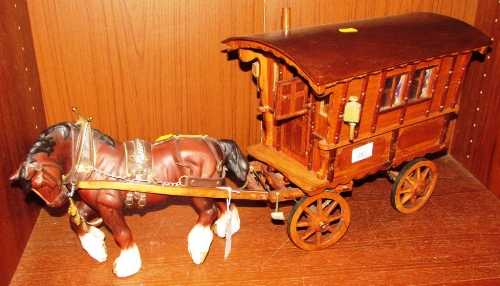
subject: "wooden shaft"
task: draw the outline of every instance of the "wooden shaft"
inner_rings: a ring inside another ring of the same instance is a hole
[[[133,191],[147,193],[166,195],[168,195],[202,197],[217,198],[229,198],[228,190],[221,188],[188,187],[172,186],[167,186],[144,184],[129,182],[100,180],[94,181],[88,180],[90,181],[82,181],[78,183],[78,188],[83,189],[113,189],[125,191]],[[267,191],[249,190],[233,190],[231,194],[231,198],[236,199],[259,200],[269,200],[269,195]]]

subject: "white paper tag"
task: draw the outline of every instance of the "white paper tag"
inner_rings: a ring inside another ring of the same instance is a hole
[[[231,251],[232,245],[231,247],[232,233],[232,228],[231,230],[232,223],[231,216],[232,215],[228,214],[228,219],[226,225],[226,231],[225,235],[226,241],[225,248],[224,259],[227,259],[228,256]],[[228,208],[228,213],[229,211],[229,206]]]
[[[217,187],[220,189],[226,189],[228,192],[228,197],[226,200],[226,206],[228,214],[228,218],[226,222],[226,228],[225,235],[226,241],[224,253],[224,259],[228,259],[227,258],[231,251],[232,245],[232,232],[233,234],[232,227],[232,217],[230,212],[231,196],[232,192],[238,193],[239,195],[240,191],[233,190],[229,187]]]
[[[373,142],[371,142],[359,147],[352,150],[352,163],[354,163],[363,160],[372,156],[373,152]]]
[[[231,188],[228,188],[228,197],[226,200],[226,206],[228,218],[226,224],[226,231],[225,235],[226,241],[225,248],[224,259],[227,259],[228,256],[231,251],[232,245],[232,236],[232,220],[230,210],[231,196],[231,192],[232,192]]]

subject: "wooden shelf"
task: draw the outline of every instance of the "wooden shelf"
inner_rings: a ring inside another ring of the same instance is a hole
[[[370,177],[355,187],[352,195],[346,194],[352,215],[350,226],[345,236],[331,247],[318,251],[305,251],[295,247],[286,234],[286,226],[272,223],[270,215],[274,208],[258,201],[234,200],[239,209],[242,222],[241,230],[232,237],[232,253],[224,260],[225,239],[215,237],[209,254],[204,264],[195,266],[187,251],[187,235],[198,217],[186,197],[173,197],[169,204],[148,213],[128,215],[127,219],[141,252],[143,265],[138,274],[128,278],[117,278],[111,272],[114,259],[118,256],[119,250],[108,230],[101,226],[106,235],[106,245],[108,249],[108,261],[97,263],[86,254],[70,229],[65,208],[55,211],[43,209],[12,281],[11,285],[228,285],[324,285],[337,284],[368,285],[475,284],[488,283],[496,286],[500,281],[500,220],[500,201],[467,172],[449,155],[434,160],[438,167],[440,176],[435,192],[426,205],[415,214],[405,215],[393,210],[389,200],[391,184],[385,177]],[[286,215],[290,212],[292,204],[284,205],[280,208]]]

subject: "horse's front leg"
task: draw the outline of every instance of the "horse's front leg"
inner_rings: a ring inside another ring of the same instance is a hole
[[[212,228],[214,233],[221,237],[225,237],[229,227],[231,235],[237,232],[240,228],[240,220],[238,211],[235,205],[231,203],[228,210],[226,202],[218,201],[216,203],[218,209],[220,210],[221,214],[218,220],[214,224]],[[230,219],[230,224],[227,223]]]
[[[130,276],[138,272],[142,264],[138,247],[132,237],[131,231],[125,221],[123,213],[123,208],[124,206],[122,200],[117,196],[106,194],[106,198],[103,200],[99,200],[100,202],[98,209],[105,223],[111,228],[114,238],[121,250],[120,256],[114,261],[113,269],[113,273],[119,277],[125,277]]]
[[[70,225],[80,240],[82,246],[90,256],[99,262],[107,261],[107,256],[106,247],[104,241],[105,235],[102,231],[95,227],[87,224],[87,221],[92,218],[97,212],[82,201],[78,201],[70,205]]]
[[[213,233],[211,230],[211,226],[217,215],[217,208],[213,200],[214,199],[200,198],[193,198],[192,200],[196,209],[197,209],[199,216],[196,224],[190,232],[188,236],[188,250],[194,262],[197,264],[203,263],[209,250],[213,237]]]

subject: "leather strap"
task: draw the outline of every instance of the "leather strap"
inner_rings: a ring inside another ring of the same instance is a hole
[[[95,166],[95,161],[96,157],[95,152],[95,148],[93,138],[93,131],[89,120],[85,120],[81,117],[75,125],[80,125],[80,131],[78,137],[76,141],[76,146],[73,147],[73,165],[69,173],[63,177],[64,179],[63,184],[67,184],[70,183],[75,186],[78,181],[86,180],[90,175],[91,171],[87,166]],[[73,143],[75,143],[75,133],[74,126],[72,126],[72,133]]]
[[[181,182],[187,186],[196,187],[219,187],[224,185],[225,179],[225,171],[223,167],[223,160],[221,160],[219,156],[224,156],[222,150],[220,155],[215,148],[214,144],[215,140],[209,137],[205,136],[200,137],[204,143],[208,146],[217,162],[216,168],[217,172],[221,174],[219,178],[205,178],[197,177],[193,176],[193,172],[189,165],[185,164],[181,161],[180,150],[180,136],[174,136],[175,140],[177,162],[175,163],[178,165],[189,169],[190,175],[185,177],[185,182]]]
[[[124,142],[126,157],[127,166],[126,168],[127,172],[127,176],[133,179],[140,180],[146,180],[151,176],[153,168],[152,157],[152,150],[151,143],[143,140],[137,139]]]

